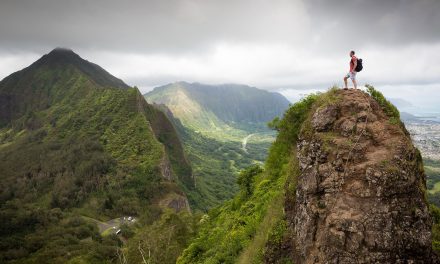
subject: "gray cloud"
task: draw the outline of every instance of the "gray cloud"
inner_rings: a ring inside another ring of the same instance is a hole
[[[342,85],[342,78],[348,67],[348,50],[355,49],[364,60],[365,70],[358,75],[360,83],[372,83],[391,91],[402,91],[401,93],[393,92],[390,96],[413,100],[412,88],[431,87],[422,96],[435,98],[427,94],[440,86],[440,46],[440,0],[207,0],[133,0],[129,1],[107,0],[0,0],[0,79],[28,65],[43,54],[58,46],[71,48],[85,58],[99,64],[131,85],[136,85],[145,91],[162,84],[181,80],[211,83],[243,83],[269,90],[280,90],[296,98],[306,90],[324,89],[334,84]]]
[[[323,40],[342,42],[356,42],[362,45],[389,45],[396,46],[407,45],[410,43],[431,43],[440,41],[440,1],[436,0],[370,0],[366,1],[358,0],[338,0],[334,1],[318,0],[305,1],[309,13],[317,25],[317,30],[315,34],[319,34]]]
[[[58,45],[79,48],[149,52],[199,52],[203,49],[209,49],[212,44],[221,41],[255,41],[268,42],[288,39],[293,40],[297,38],[293,33],[301,30],[301,26],[294,24],[301,21],[301,16],[305,14],[301,8],[302,4],[298,1],[278,0],[274,2],[258,0],[231,1],[179,0],[164,1],[160,0],[146,1],[136,0],[132,1],[100,0],[88,1],[48,0],[25,1],[21,0],[3,0],[0,4],[0,31],[2,35],[1,48],[45,49]]]
[[[88,49],[150,52],[197,52],[209,50],[216,42],[238,42],[287,43],[293,46],[324,49],[346,48],[355,42],[356,46],[371,45],[402,45],[415,42],[439,42],[440,34],[435,34],[440,26],[440,0],[363,0],[339,0],[335,1],[321,0],[276,0],[272,1],[256,0],[224,1],[202,0],[152,0],[148,1],[136,0],[129,1],[103,0],[88,1],[84,0],[2,0],[0,4],[0,17],[1,49],[29,49],[40,52],[56,46],[66,46],[78,49]]]

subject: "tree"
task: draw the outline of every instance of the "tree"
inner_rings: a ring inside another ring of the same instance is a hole
[[[240,173],[237,180],[237,184],[239,185],[241,190],[244,191],[244,192],[246,196],[250,196],[253,192],[253,188],[254,180],[255,176],[262,172],[264,170],[258,165],[254,165],[250,167],[249,167],[242,171]]]

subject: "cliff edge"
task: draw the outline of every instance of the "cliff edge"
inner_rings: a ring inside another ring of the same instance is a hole
[[[296,154],[298,159],[299,171],[294,198],[286,201],[286,216],[293,233],[292,252],[295,263],[440,263],[437,255],[432,251],[431,240],[431,229],[432,223],[425,194],[426,188],[426,178],[420,153],[414,146],[408,133],[398,116],[398,112],[382,97],[384,101],[373,98],[375,90],[371,86],[370,95],[360,90],[333,90],[333,99],[312,110],[302,127],[297,143]]]

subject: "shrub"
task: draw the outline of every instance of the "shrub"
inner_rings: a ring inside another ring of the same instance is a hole
[[[398,124],[400,121],[400,114],[398,110],[391,102],[387,100],[381,92],[377,90],[372,86],[367,84],[366,86],[367,88],[368,93],[376,100],[381,107],[385,113],[390,119],[390,123],[394,124]]]
[[[268,157],[266,161],[266,168],[273,177],[278,177],[280,174],[290,155],[291,148],[295,145],[300,133],[304,121],[305,121],[312,106],[316,101],[319,96],[315,94],[311,94],[293,105],[285,112],[282,120],[274,119],[271,123],[272,128],[278,131],[278,135],[275,142],[271,146]]]
[[[432,233],[432,243],[434,251],[435,251],[438,253],[440,253],[440,208],[432,204],[430,206],[430,212],[433,220]]]
[[[240,187],[240,188],[244,193],[247,196],[251,195],[253,191],[254,187],[254,177],[263,171],[263,169],[258,165],[254,165],[240,172],[240,173],[237,179],[237,183]]]

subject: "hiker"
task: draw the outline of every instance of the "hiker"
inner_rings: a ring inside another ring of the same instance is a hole
[[[357,89],[356,75],[358,66],[358,60],[356,56],[355,55],[355,51],[350,51],[350,53],[349,55],[351,58],[349,65],[350,65],[349,73],[344,77],[345,88],[343,89],[348,89],[347,83],[347,79],[350,78],[352,81],[355,89]]]

